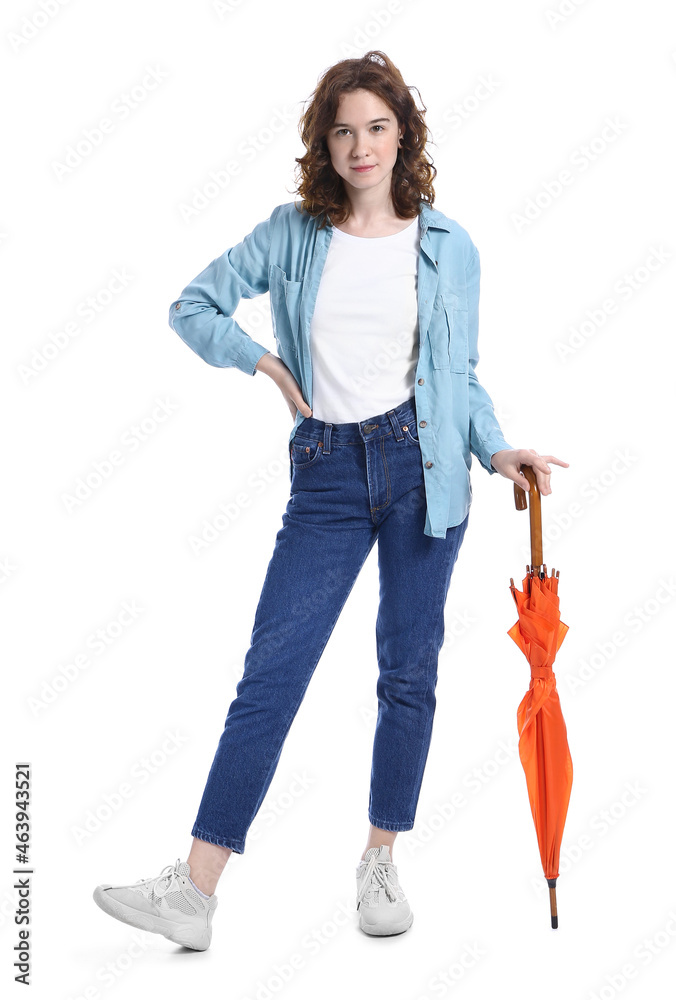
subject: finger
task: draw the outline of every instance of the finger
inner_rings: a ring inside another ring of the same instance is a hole
[[[535,468],[537,464],[530,461],[530,455],[534,456],[548,462],[564,467],[569,467],[569,463],[561,460],[552,455],[541,455],[534,449],[520,449],[520,451],[529,456],[529,460],[520,459],[521,464],[533,465]]]
[[[542,481],[547,486],[549,486],[549,482],[544,480],[542,477],[548,477],[551,475],[552,471],[547,461],[553,456],[548,456],[536,455],[532,463],[535,472],[538,479],[538,485]],[[556,464],[561,464],[557,459]]]
[[[568,467],[568,463],[563,462],[550,455],[545,456],[539,456],[539,461],[536,473],[539,491],[543,495],[549,495],[552,493],[551,482],[551,475],[552,471],[548,463],[550,462],[563,467]]]
[[[540,457],[538,460],[538,464],[535,470],[537,483],[540,493],[545,495],[551,493],[550,478],[551,480],[551,470],[545,461]]]
[[[538,464],[533,462],[531,466],[535,474],[536,484],[538,492],[543,495],[547,495],[551,493],[550,478],[551,472],[540,456],[537,456]],[[529,487],[530,485],[523,472],[518,473],[521,478],[518,484],[524,489]]]

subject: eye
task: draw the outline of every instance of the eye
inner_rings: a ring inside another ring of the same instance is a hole
[[[350,130],[346,128],[341,128],[335,131],[335,135],[339,136],[342,133],[348,132]],[[379,124],[372,125],[372,129],[379,129],[381,132],[384,131],[384,127]]]

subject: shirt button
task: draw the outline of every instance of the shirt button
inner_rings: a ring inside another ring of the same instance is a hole
[[[427,423],[425,420],[423,420],[419,422],[419,426],[422,428],[426,427]]]
[[[421,385],[425,384],[424,383],[424,378],[419,378],[418,380],[418,384]]]
[[[425,464],[425,468],[429,468],[433,467],[433,462],[429,461],[428,460]]]
[[[177,310],[180,309],[180,302],[178,302],[175,307]]]

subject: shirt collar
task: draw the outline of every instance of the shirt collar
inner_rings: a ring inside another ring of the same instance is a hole
[[[420,200],[419,206],[422,234],[429,228],[442,229],[450,232],[453,222],[440,211],[434,208],[427,202]],[[333,228],[329,223],[326,228],[332,229]]]
[[[443,213],[429,205],[429,203],[421,200],[419,204],[420,208],[421,221],[423,231],[430,227],[450,231],[452,225],[452,221],[446,217]]]

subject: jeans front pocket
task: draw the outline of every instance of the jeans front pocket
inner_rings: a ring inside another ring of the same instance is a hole
[[[405,439],[414,444],[419,446],[419,438],[417,425],[414,420],[401,426],[404,433]]]
[[[318,441],[297,440],[295,438],[290,447],[290,456],[293,470],[305,469],[316,463],[322,452],[324,442]]]

